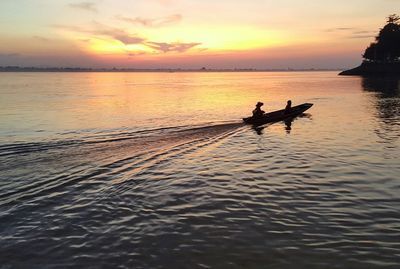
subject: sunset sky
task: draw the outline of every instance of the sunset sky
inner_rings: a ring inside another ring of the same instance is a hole
[[[51,67],[55,66],[155,68],[269,68],[339,68],[352,67],[360,63],[362,52],[385,23],[387,15],[400,12],[400,0],[346,0],[326,1],[304,0],[143,0],[100,0],[96,1],[64,0],[0,0],[0,66],[13,65]]]

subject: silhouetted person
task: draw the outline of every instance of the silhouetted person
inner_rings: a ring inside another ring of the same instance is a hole
[[[258,102],[256,105],[256,107],[253,111],[252,114],[253,112],[253,117],[255,117],[255,118],[263,116],[265,112],[262,109],[261,111],[261,106],[263,106],[263,103],[262,102]]]
[[[291,103],[292,103],[290,99],[289,101],[288,99],[287,104],[285,108],[284,114],[290,114],[292,109],[291,107]]]

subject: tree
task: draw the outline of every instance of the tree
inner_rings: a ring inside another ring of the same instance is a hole
[[[400,17],[395,14],[388,16],[387,24],[382,28],[376,38],[376,42],[371,43],[365,51],[363,55],[364,59],[368,61],[379,62],[391,62],[399,60],[400,54]]]
[[[387,23],[397,24],[400,20],[400,17],[398,15],[394,14],[390,15],[388,17]]]

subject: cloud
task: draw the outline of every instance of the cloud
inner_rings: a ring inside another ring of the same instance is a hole
[[[23,58],[21,54],[17,53],[1,53],[0,51],[0,66],[10,66],[19,65],[21,61]]]
[[[354,28],[348,27],[336,27],[338,28],[334,28],[326,29],[325,32],[331,32],[344,31],[348,31],[355,30]]]
[[[148,27],[160,27],[176,23],[181,21],[182,19],[182,15],[178,14],[174,14],[169,16],[161,18],[152,19],[148,18],[137,17],[133,18],[121,16],[122,15],[117,15],[116,18],[121,21],[127,22],[133,24],[137,24],[142,25]]]
[[[84,33],[96,36],[103,36],[110,37],[121,42],[126,45],[138,44],[142,44],[146,39],[138,36],[130,34],[125,31],[121,29],[106,26],[96,22],[93,22],[92,28],[85,28],[77,26],[59,25],[53,25],[54,27],[65,30],[75,32]]]
[[[0,53],[0,57],[3,58],[3,57],[6,58],[4,57],[11,58],[19,57],[22,55],[18,53]]]
[[[151,48],[156,49],[154,50],[160,51],[165,53],[170,52],[177,52],[181,53],[186,51],[192,48],[201,44],[201,43],[175,43],[155,42],[147,42],[146,45]]]
[[[374,37],[375,32],[356,28],[346,27],[336,27],[338,28],[334,28],[326,29],[325,32],[337,32],[346,33],[347,37],[347,38],[354,39],[361,39]]]
[[[43,42],[47,42],[51,40],[50,39],[40,36],[35,35],[35,36],[32,37],[35,39]]]
[[[146,53],[142,51],[137,52],[133,52],[127,51],[126,50],[127,56],[132,57],[143,55],[147,54]]]
[[[373,34],[376,32],[372,31],[367,31],[364,30],[360,31],[356,31],[352,33],[356,35],[365,34]]]
[[[358,30],[358,31],[351,32],[353,33],[349,36],[349,38],[354,39],[359,39],[374,38],[376,33],[375,31],[362,30]]]
[[[116,33],[112,35],[113,38],[125,44],[126,45],[137,44],[141,44],[146,40],[143,38],[135,36],[131,36],[127,34],[124,32],[119,32],[121,33]]]
[[[98,38],[101,37],[106,37],[114,39],[119,41],[125,45],[129,45],[138,44],[152,49],[158,52],[166,53],[171,52],[175,52],[182,53],[202,44],[198,42],[190,42],[186,43],[182,42],[175,42],[171,43],[165,42],[158,42],[150,41],[142,37],[135,34],[131,34],[122,29],[111,27],[101,24],[97,22],[93,22],[91,26],[87,28],[79,26],[59,25],[54,25],[52,26],[61,29],[73,32],[86,34],[91,35]],[[132,52],[128,52],[129,56],[139,55]],[[87,42],[91,39],[89,37],[82,40]]]
[[[96,3],[90,2],[80,2],[78,3],[72,3],[68,5],[71,8],[79,9],[88,11],[93,12],[97,12],[97,10]]]
[[[354,39],[364,39],[369,38],[373,38],[376,36],[369,34],[354,34],[356,35],[349,36],[349,38]]]

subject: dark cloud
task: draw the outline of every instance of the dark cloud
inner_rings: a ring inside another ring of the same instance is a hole
[[[133,18],[121,16],[122,15],[117,15],[116,18],[121,21],[127,22],[133,24],[137,24],[142,25],[148,27],[160,27],[176,23],[181,21],[182,19],[182,15],[178,14],[174,14],[169,16],[161,18],[154,19],[138,17]]]
[[[92,12],[97,12],[97,10],[96,3],[90,2],[80,2],[78,3],[72,3],[68,5],[68,6],[72,8],[84,10]]]
[[[145,44],[149,47],[161,52],[167,53],[168,52],[179,52],[181,53],[186,51],[192,48],[201,44],[202,43],[175,43],[155,42],[148,42]]]

